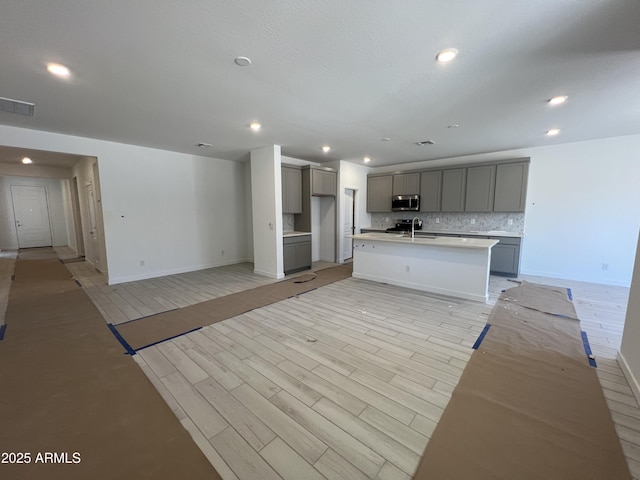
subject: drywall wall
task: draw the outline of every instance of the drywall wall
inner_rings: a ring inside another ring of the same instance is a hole
[[[10,146],[69,153],[96,157],[99,163],[102,205],[109,283],[117,283],[235,263],[246,260],[246,225],[242,220],[246,214],[245,167],[242,163],[92,139],[5,126],[0,126],[0,144]]]
[[[372,169],[376,173],[403,170],[413,170],[483,161],[502,160],[525,157],[531,158],[525,219],[525,231],[521,259],[521,273],[623,286],[630,286],[640,220],[640,197],[636,180],[640,177],[640,163],[637,158],[640,147],[640,134],[589,141],[523,149],[415,163]]]
[[[640,343],[640,238],[638,245],[635,258],[635,264],[628,303],[621,346],[618,358],[620,364],[627,378],[637,400],[640,402],[640,350],[638,346]]]
[[[354,200],[355,205],[354,214],[354,223],[358,234],[362,226],[366,227],[371,225],[371,214],[366,211],[366,200],[367,174],[371,172],[371,168],[345,161],[340,161],[336,168],[339,168],[338,177],[338,184],[337,207],[338,216],[336,230],[338,232],[337,239],[337,261],[341,264],[344,260],[344,244],[345,240],[342,234],[342,226],[345,220],[343,203],[345,189],[351,189],[355,191]]]
[[[254,272],[263,275],[278,279],[284,277],[282,227],[282,204],[281,161],[280,146],[274,145],[251,151],[251,184],[253,227],[253,246]]]
[[[11,192],[11,185],[40,186],[46,188],[49,211],[53,245],[58,246],[68,245],[68,231],[64,185],[68,181],[60,179],[42,178],[15,176],[0,176],[0,250],[9,250],[19,248]]]

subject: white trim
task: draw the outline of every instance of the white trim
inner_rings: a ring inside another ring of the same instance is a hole
[[[640,384],[634,375],[632,371],[622,353],[618,350],[617,359],[619,364],[625,376],[638,403],[640,403]]]

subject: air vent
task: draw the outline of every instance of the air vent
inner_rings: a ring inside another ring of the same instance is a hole
[[[435,143],[435,141],[431,140],[425,140],[427,141],[423,141],[415,142],[415,144],[419,146],[430,145],[434,145]]]
[[[15,100],[6,98],[0,97],[0,111],[9,113],[13,113],[28,116],[34,116],[35,105],[32,103]]]

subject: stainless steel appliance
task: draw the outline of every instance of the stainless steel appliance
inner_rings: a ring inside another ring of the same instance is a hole
[[[411,232],[412,228],[412,219],[397,219],[394,227],[386,228],[386,232]],[[414,220],[414,230],[421,230],[423,224],[422,220]]]
[[[416,194],[414,195],[396,195],[392,196],[392,211],[419,211],[420,207],[420,195]]]

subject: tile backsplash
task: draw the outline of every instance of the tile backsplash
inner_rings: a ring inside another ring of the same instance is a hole
[[[294,221],[294,214],[282,214],[283,222],[283,232],[291,232],[295,230]]]
[[[524,213],[425,213],[417,212],[416,216],[409,212],[403,213],[396,212],[392,213],[375,213],[371,215],[371,228],[388,228],[394,226],[397,219],[410,219],[418,216],[423,222],[423,230],[434,231],[440,230],[447,231],[482,231],[501,230],[516,233],[524,233]]]

